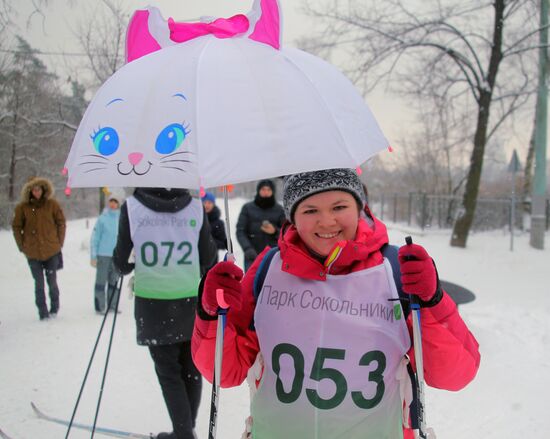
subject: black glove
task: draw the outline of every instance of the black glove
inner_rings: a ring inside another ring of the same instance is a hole
[[[246,260],[255,260],[258,254],[257,253],[254,249],[250,247],[244,251],[244,255]]]

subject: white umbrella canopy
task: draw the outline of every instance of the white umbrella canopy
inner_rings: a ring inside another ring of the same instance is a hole
[[[279,48],[277,42],[257,41],[246,32],[236,36],[220,38],[213,33],[179,43],[169,42],[167,46],[131,61],[114,74],[97,92],[81,121],[66,162],[69,187],[124,186],[188,188],[214,187],[311,170],[342,167],[355,168],[381,150],[388,147],[388,143],[363,98],[347,78],[327,62],[298,49]],[[266,6],[278,7],[276,1],[261,0],[256,2],[249,17],[259,16],[259,24]],[[158,11],[150,10],[147,26],[160,28],[164,24]]]

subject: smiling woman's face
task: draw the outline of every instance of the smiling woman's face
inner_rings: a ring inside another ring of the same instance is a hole
[[[356,200],[350,193],[342,191],[329,191],[313,195],[307,198],[300,203],[295,211],[294,222],[300,236],[308,248],[321,256],[327,256],[337,242],[344,240],[350,240],[355,238],[359,217],[359,210]]]

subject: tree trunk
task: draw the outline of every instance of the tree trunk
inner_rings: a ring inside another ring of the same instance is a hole
[[[535,128],[533,128],[532,135],[530,139],[528,151],[525,164],[524,173],[524,178],[522,192],[522,200],[525,209],[526,202],[531,196],[532,187],[533,169],[534,160],[535,144]]]
[[[15,174],[15,160],[16,146],[14,141],[12,141],[10,161],[9,169],[8,192],[8,197],[9,201],[14,201],[14,196]]]
[[[451,246],[460,247],[466,247],[467,238],[474,218],[482,171],[489,114],[491,94],[486,92],[481,95],[477,124],[474,139],[474,145],[471,157],[471,161],[468,173],[465,191],[464,193],[461,212],[455,223],[451,240]]]
[[[485,147],[487,140],[487,130],[493,91],[499,66],[502,59],[503,16],[505,7],[505,0],[496,0],[494,4],[495,11],[492,49],[487,74],[486,83],[479,84],[478,116],[471,159],[461,211],[454,226],[450,245],[456,247],[466,247],[467,238],[474,218],[482,170]]]
[[[99,206],[98,204],[99,210],[99,214],[100,216],[105,206],[105,196],[104,187],[100,187],[99,190]]]
[[[14,123],[12,132],[13,138],[12,136],[11,152],[9,169],[8,192],[8,197],[9,201],[14,201],[15,197],[15,182],[16,160],[17,147],[16,138],[17,114],[14,117]]]

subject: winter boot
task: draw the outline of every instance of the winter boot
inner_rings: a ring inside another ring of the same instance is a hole
[[[47,304],[45,301],[39,304],[37,302],[37,307],[39,315],[39,319],[41,320],[45,320],[49,318],[49,314]]]
[[[55,317],[57,314],[59,310],[59,303],[58,301],[56,302],[52,302],[50,307],[50,311],[49,312],[52,317]]]

